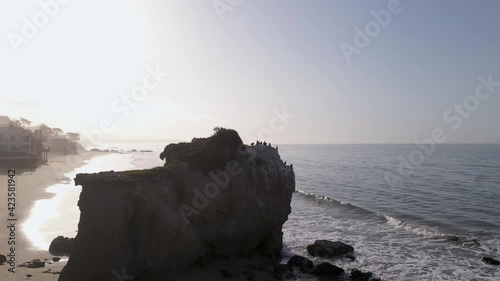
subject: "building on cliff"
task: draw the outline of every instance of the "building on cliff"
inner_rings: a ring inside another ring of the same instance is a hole
[[[21,168],[36,168],[39,164],[47,162],[47,154],[49,150],[46,143],[47,139],[38,130],[33,132],[27,129],[21,127],[5,126],[0,128],[0,166],[16,167]]]

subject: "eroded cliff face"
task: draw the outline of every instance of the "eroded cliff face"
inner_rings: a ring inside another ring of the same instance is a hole
[[[239,145],[237,149],[224,150],[222,158],[228,161],[222,166],[219,158],[216,169],[206,172],[208,161],[194,168],[191,161],[185,162],[178,159],[188,159],[189,152],[192,161],[196,161],[201,154],[213,158],[209,140],[193,139],[193,147],[187,149],[187,144],[170,145],[162,155],[167,161],[167,166],[149,170],[118,172],[104,172],[96,174],[77,174],[75,182],[83,187],[79,202],[81,213],[78,232],[72,254],[60,277],[59,281],[90,281],[129,280],[172,280],[192,266],[218,256],[245,257],[255,254],[278,257],[282,248],[282,227],[291,211],[290,204],[295,187],[295,176],[292,168],[283,164],[276,149],[268,146],[250,146]],[[193,148],[198,153],[193,159]],[[220,149],[220,142],[214,150]],[[171,160],[167,155],[175,155]]]

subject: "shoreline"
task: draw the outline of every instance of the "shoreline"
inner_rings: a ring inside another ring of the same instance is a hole
[[[51,272],[60,272],[66,263],[67,258],[63,257],[60,262],[52,262],[52,255],[46,250],[39,250],[32,246],[30,239],[25,233],[23,229],[24,224],[29,217],[31,211],[38,200],[50,199],[57,195],[46,191],[49,187],[59,183],[67,183],[73,180],[64,175],[86,164],[87,161],[100,156],[107,155],[102,153],[84,151],[74,155],[53,154],[49,156],[49,160],[47,164],[39,166],[36,170],[16,170],[16,193],[15,197],[16,201],[15,218],[17,218],[15,232],[15,246],[16,264],[15,273],[9,272],[10,264],[0,265],[0,280],[10,281],[19,280],[31,280],[50,281],[59,279],[59,274],[48,274]],[[7,255],[11,246],[7,244],[9,232],[7,219],[8,215],[7,200],[7,185],[8,181],[7,170],[10,168],[1,168],[5,170],[0,173],[0,184],[6,188],[0,188],[0,196],[3,200],[0,203],[0,226],[2,230],[0,233],[0,254]],[[19,266],[24,263],[36,259],[47,262],[44,268],[30,269]],[[29,279],[28,275],[34,276]]]

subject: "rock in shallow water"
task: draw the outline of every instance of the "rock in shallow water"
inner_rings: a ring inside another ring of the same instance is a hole
[[[336,256],[343,255],[354,251],[353,247],[344,243],[338,241],[334,242],[326,240],[317,240],[312,244],[307,246],[307,250],[309,254],[316,257],[316,256],[328,258],[332,258]]]
[[[482,261],[488,264],[495,265],[500,265],[500,261],[492,258],[490,257],[483,257]]]
[[[352,269],[351,272],[350,276],[352,281],[369,281],[373,274],[370,272],[361,272],[360,270],[356,269]]]
[[[20,267],[35,268],[40,268],[45,267],[45,262],[40,261],[39,259],[35,259],[35,260],[21,264]]]

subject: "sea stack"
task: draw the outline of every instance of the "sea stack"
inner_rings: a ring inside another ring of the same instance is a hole
[[[59,281],[108,281],[117,276],[127,280],[160,280],[177,277],[197,264],[209,262],[215,257],[248,257],[255,254],[278,259],[282,248],[282,227],[291,211],[290,203],[295,187],[295,177],[292,167],[284,166],[276,149],[265,146],[245,146],[236,131],[216,127],[214,135],[208,138],[195,138],[189,143],[169,144],[160,156],[166,162],[165,166],[152,169],[120,172],[103,172],[95,174],[77,174],[75,184],[83,186],[78,205],[81,212],[78,232],[70,258],[60,277]]]

